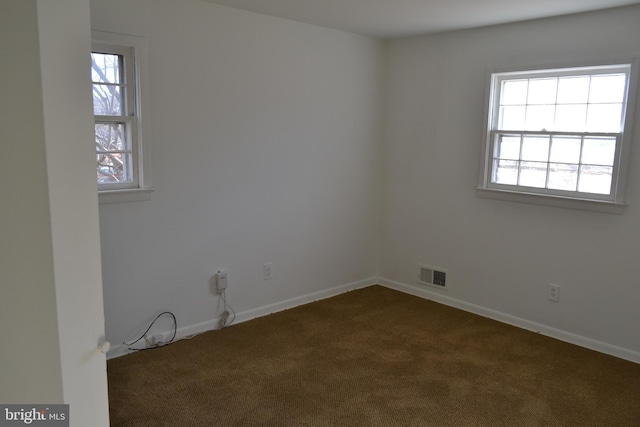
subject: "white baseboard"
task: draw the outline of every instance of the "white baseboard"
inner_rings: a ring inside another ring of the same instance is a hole
[[[531,331],[592,350],[640,364],[640,353],[627,349],[555,328],[484,307],[469,303],[420,287],[406,284],[378,277],[377,283],[383,286],[409,294],[431,300],[449,306],[469,312],[514,326]]]
[[[256,318],[295,307],[304,304],[338,295],[342,293],[372,285],[378,283],[377,278],[369,278],[363,280],[308,294],[253,309],[237,313],[234,323],[241,323]],[[198,334],[218,329],[220,321],[219,317],[210,320],[196,324],[178,328],[174,342],[175,341]],[[107,355],[108,360],[122,356],[131,353],[123,343],[118,345],[113,345]]]
[[[640,364],[640,353],[542,324],[514,316],[447,296],[426,288],[410,285],[383,278],[369,278],[363,280],[297,297],[276,303],[237,313],[234,323],[241,323],[253,319],[315,301],[328,298],[349,291],[377,284],[405,293],[427,299],[501,322],[586,348]],[[179,340],[193,335],[217,329],[220,321],[219,317],[207,321],[178,328],[175,340]],[[124,344],[113,346],[107,355],[107,359],[113,359],[130,353]]]
[[[245,321],[305,304],[315,301],[325,299],[342,293],[376,284],[377,278],[369,278],[364,280],[359,281],[317,292],[309,294],[250,310],[237,314],[236,323]]]

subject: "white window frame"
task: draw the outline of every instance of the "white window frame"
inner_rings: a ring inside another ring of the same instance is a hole
[[[626,180],[631,142],[631,134],[634,117],[633,113],[637,90],[638,58],[626,58],[608,61],[591,61],[582,63],[558,64],[547,66],[510,68],[498,69],[488,73],[487,92],[485,103],[485,132],[480,171],[479,183],[477,188],[479,196],[487,198],[552,206],[615,213],[622,213],[624,208],[624,191]],[[538,130],[534,131],[523,129],[498,129],[498,117],[499,99],[502,81],[517,78],[528,78],[591,74],[595,72],[607,73],[613,70],[620,72],[619,66],[628,66],[627,83],[625,94],[625,107],[622,113],[624,126],[620,133],[592,132],[573,132]],[[565,191],[492,183],[492,155],[497,134],[508,134],[517,135],[545,135],[607,136],[616,138],[616,150],[613,168],[611,192],[606,195],[573,191]]]
[[[124,116],[94,116],[95,123],[125,123],[131,143],[132,167],[132,181],[120,184],[98,184],[99,203],[107,203],[148,200],[152,191],[150,167],[150,150],[146,135],[146,111],[143,117],[143,106],[147,105],[146,100],[146,70],[147,58],[146,39],[142,37],[97,31],[92,31],[92,52],[111,53],[123,56],[125,64],[125,72],[127,84],[127,107]]]

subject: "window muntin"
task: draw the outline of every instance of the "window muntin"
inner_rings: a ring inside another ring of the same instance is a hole
[[[492,75],[487,150],[483,188],[612,202],[616,201],[621,158],[621,150],[631,70],[631,64],[517,72],[497,73]]]
[[[619,139],[614,136],[605,135],[587,136],[583,135],[511,133],[496,133],[492,163],[491,184],[516,186],[568,192],[591,193],[595,195],[610,195],[613,181],[615,152]]]
[[[138,155],[139,146],[136,81],[134,62],[134,53],[132,47],[94,43],[91,56],[91,70],[93,93],[93,103],[95,122],[95,136],[98,189],[103,190],[131,189],[140,187]]]

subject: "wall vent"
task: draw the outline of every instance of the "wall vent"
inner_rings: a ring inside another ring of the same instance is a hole
[[[446,279],[447,271],[440,268],[423,265],[418,265],[418,283],[424,285],[436,286],[440,288],[446,288]]]

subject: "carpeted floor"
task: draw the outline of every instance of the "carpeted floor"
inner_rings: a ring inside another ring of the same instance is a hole
[[[640,365],[628,362],[379,286],[372,286],[208,333],[163,347],[108,361],[111,426],[509,426],[640,426]]]

